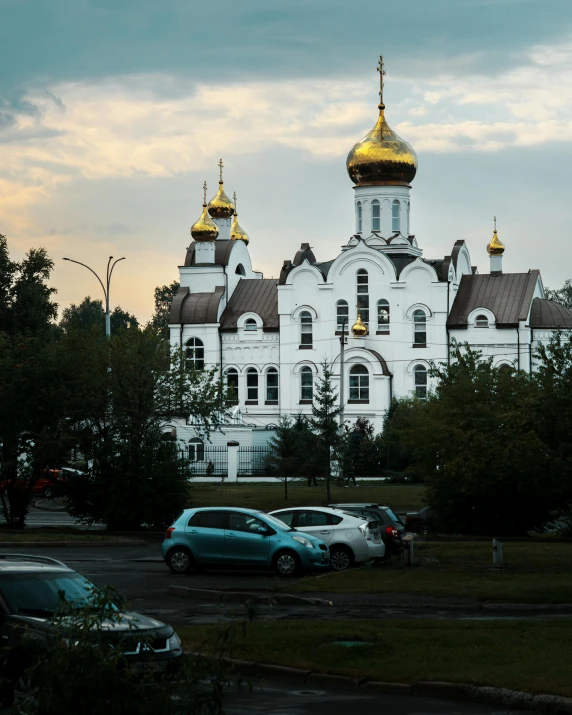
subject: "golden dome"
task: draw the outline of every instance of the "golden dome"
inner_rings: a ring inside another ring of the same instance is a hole
[[[205,181],[203,185],[204,194],[203,209],[200,217],[192,226],[190,231],[193,238],[198,242],[205,241],[214,241],[218,238],[219,229],[209,215],[207,210],[206,197],[207,186]]]
[[[249,236],[241,227],[238,223],[238,215],[236,211],[236,192],[233,196],[234,202],[234,215],[230,231],[230,236],[231,240],[239,240],[243,241],[247,246],[249,242]]]
[[[368,329],[366,325],[362,322],[360,313],[358,310],[358,314],[356,322],[351,329],[354,337],[362,337],[368,335]]]
[[[387,124],[384,113],[385,107],[383,103],[383,79],[384,73],[382,56],[378,68],[380,75],[380,93],[379,116],[375,127],[360,141],[351,150],[348,155],[346,165],[349,176],[356,185],[378,185],[382,184],[397,185],[407,185],[414,179],[417,169],[417,155],[411,146],[397,135]]]
[[[505,247],[498,237],[496,226],[496,216],[494,222],[494,229],[493,236],[487,247],[488,254],[492,256],[497,255],[504,255]]]
[[[223,166],[222,159],[220,159],[219,164],[220,171],[219,188],[215,196],[211,200],[208,205],[208,210],[211,217],[220,219],[233,217],[234,211],[234,206],[232,202],[225,193],[223,188],[222,171]]]

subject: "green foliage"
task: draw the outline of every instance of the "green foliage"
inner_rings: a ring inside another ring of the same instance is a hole
[[[325,361],[321,364],[322,374],[318,381],[312,406],[312,416],[309,421],[316,438],[315,453],[315,474],[326,477],[327,499],[331,499],[330,480],[330,458],[331,450],[336,450],[340,443],[340,439],[338,419],[340,413],[340,409],[338,396],[332,384],[333,372],[329,363]]]
[[[174,281],[169,285],[165,285],[157,287],[154,292],[155,312],[150,321],[151,326],[163,339],[169,339],[169,313],[171,304],[180,286],[179,281]]]
[[[63,310],[62,316],[59,323],[60,328],[67,332],[73,329],[91,330],[93,327],[105,335],[105,312],[102,300],[93,300],[88,296],[78,305],[73,304]],[[121,329],[138,326],[138,322],[135,316],[128,313],[118,306],[110,313],[110,325],[112,334]]]
[[[572,309],[572,280],[567,279],[561,289],[554,290],[547,288],[545,290],[546,297],[551,300],[565,306],[566,307]]]
[[[293,419],[287,416],[281,417],[279,425],[274,432],[269,444],[272,450],[266,461],[270,470],[284,482],[285,494],[285,499],[288,499],[288,480],[303,478],[313,473],[316,468],[314,460],[316,436],[311,431],[307,418],[301,413]]]

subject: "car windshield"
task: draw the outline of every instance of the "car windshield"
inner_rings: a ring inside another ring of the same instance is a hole
[[[11,612],[30,615],[54,615],[59,602],[60,591],[67,601],[77,608],[88,607],[93,601],[93,590],[95,586],[85,577],[76,573],[63,573],[54,572],[44,573],[3,574],[0,578],[0,592]],[[110,602],[109,607],[117,611],[117,607]]]
[[[294,529],[276,517],[268,514],[264,514],[264,519],[271,525],[283,531],[291,532],[296,530]]]
[[[386,508],[385,510],[387,515],[389,516],[391,520],[397,523],[401,523],[401,521],[390,508]]]

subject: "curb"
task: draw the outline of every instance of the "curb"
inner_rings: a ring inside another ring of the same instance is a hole
[[[310,605],[321,606],[330,606],[334,603],[323,599],[311,598],[304,598],[290,594],[276,593],[271,595],[267,595],[263,593],[239,591],[225,591],[210,589],[204,589],[179,586],[168,586],[167,590],[167,594],[171,596],[182,598],[198,599],[217,602],[243,602],[247,600],[255,601],[260,604],[269,605],[295,605],[306,606]]]
[[[413,684],[399,683],[389,683],[355,678],[288,667],[227,658],[220,658],[221,662],[231,666],[234,671],[244,676],[251,676],[265,678],[284,678],[297,680],[306,685],[355,691],[365,694],[383,693],[409,695],[446,699],[483,702],[521,710],[535,710],[558,715],[572,715],[572,698],[568,698],[549,694],[533,694],[506,689],[484,686],[476,686],[468,684],[433,681],[419,681]],[[195,657],[205,657],[198,653],[185,650],[185,654]]]
[[[131,540],[132,541],[104,541],[100,542],[72,541],[58,541],[34,542],[30,541],[22,542],[6,542],[0,541],[0,549],[7,547],[30,548],[63,547],[103,547],[136,546],[145,545],[147,542]]]
[[[41,511],[52,512],[66,512],[65,506],[53,507],[45,506],[45,502],[49,500],[39,500],[33,504],[33,507]]]

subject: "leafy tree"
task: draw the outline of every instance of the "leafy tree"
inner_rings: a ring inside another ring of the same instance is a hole
[[[411,430],[411,419],[416,408],[424,404],[416,397],[409,397],[400,399],[394,398],[391,403],[386,416],[382,433],[377,441],[382,454],[382,465],[388,474],[403,473],[423,481],[423,475],[416,472],[411,449],[403,443],[403,435]]]
[[[338,418],[340,411],[338,395],[332,384],[333,373],[329,363],[325,360],[322,364],[322,374],[318,381],[312,408],[312,416],[310,420],[310,425],[317,438],[315,454],[316,459],[315,466],[318,474],[326,478],[327,499],[331,501],[330,472],[330,448],[336,449],[339,445],[340,441]]]
[[[545,289],[546,297],[551,300],[565,306],[566,307],[572,309],[572,280],[568,279],[560,289],[553,290],[548,288]]]
[[[380,475],[382,470],[381,463],[381,452],[378,442],[375,438],[373,425],[366,417],[358,417],[352,425],[344,424],[344,430],[343,439],[339,449],[342,455],[344,472],[344,476],[369,475]]]
[[[180,286],[179,281],[174,281],[169,285],[164,285],[156,288],[154,292],[155,308],[155,312],[150,322],[151,326],[165,339],[169,339],[169,330],[168,326],[169,322],[169,312],[172,301]]]
[[[102,300],[93,300],[88,296],[78,305],[73,304],[63,310],[62,316],[59,324],[60,328],[67,332],[72,328],[88,330],[94,327],[104,333],[105,331],[105,312]],[[114,333],[121,329],[138,326],[138,322],[135,316],[128,313],[118,306],[110,313],[110,322],[111,332]]]
[[[267,459],[267,463],[270,468],[284,483],[284,498],[288,501],[288,484],[289,480],[303,477],[307,475],[308,469],[312,469],[312,457],[314,450],[315,436],[310,429],[307,418],[300,413],[293,419],[288,416],[282,416],[280,422],[269,443],[272,451]]]

